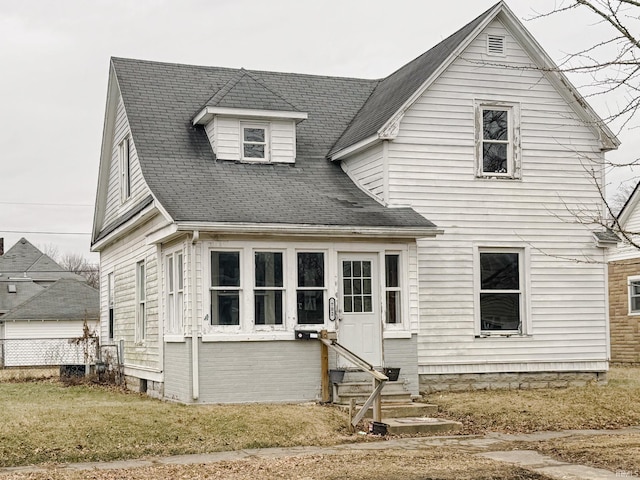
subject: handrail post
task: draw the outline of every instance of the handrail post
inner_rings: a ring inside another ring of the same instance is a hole
[[[382,413],[381,396],[377,394],[374,399],[372,415],[374,421],[381,422],[382,418]],[[373,382],[373,386],[374,392],[382,382],[374,377]]]
[[[330,402],[330,387],[331,389],[329,374],[329,363],[328,346],[323,342],[321,342],[321,394],[322,402]],[[328,339],[328,334],[327,330],[321,330],[320,334],[320,338],[324,339]]]

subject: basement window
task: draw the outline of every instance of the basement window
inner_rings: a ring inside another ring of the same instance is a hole
[[[16,284],[10,284],[6,287],[8,288],[8,293],[17,293],[17,288]]]

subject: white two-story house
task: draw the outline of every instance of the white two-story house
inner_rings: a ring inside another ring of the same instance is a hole
[[[602,204],[592,175],[603,176],[604,153],[619,143],[503,2],[499,3],[446,39],[384,79],[372,80],[172,64],[112,58],[93,232],[93,250],[101,253],[102,342],[118,346],[129,382],[151,394],[188,403],[316,400],[321,396],[320,342],[297,340],[296,330],[334,332],[339,342],[377,367],[400,367],[405,387],[413,394],[447,388],[486,388],[488,383],[511,387],[596,378],[609,368],[605,255],[599,228],[574,221],[573,210],[601,212]],[[350,366],[331,356],[332,366]]]

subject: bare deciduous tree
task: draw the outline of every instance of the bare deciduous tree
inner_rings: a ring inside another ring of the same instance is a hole
[[[66,253],[60,257],[58,263],[66,270],[75,273],[84,277],[89,285],[95,288],[99,288],[99,270],[98,265],[92,264],[84,257],[80,254],[74,253]]]

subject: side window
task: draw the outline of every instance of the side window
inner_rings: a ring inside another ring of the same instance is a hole
[[[115,293],[114,276],[114,272],[107,274],[107,287],[108,319],[108,338],[112,341],[114,338],[115,323],[114,310],[114,299]]]
[[[254,299],[254,316],[256,325],[282,325],[284,316],[284,291],[283,252],[254,252],[254,276],[255,280]]]
[[[144,259],[136,264],[136,341],[140,342],[144,341],[146,337],[146,267]]]
[[[298,324],[324,324],[324,313],[325,293],[326,289],[325,282],[325,274],[324,253],[318,252],[299,252],[297,255],[297,276],[298,282],[296,294],[297,312],[297,318]]]
[[[255,161],[259,160],[268,161],[269,157],[268,126],[265,124],[251,124],[241,123],[242,145],[242,159],[245,160]]]
[[[126,137],[120,144],[119,148],[120,164],[120,169],[121,177],[120,181],[121,191],[121,201],[124,203],[131,195],[131,151],[130,138]]]
[[[628,286],[629,308],[629,315],[635,315],[640,314],[640,277],[628,277]]]
[[[210,315],[210,324],[216,326],[231,325],[239,326],[240,322],[240,292],[241,288],[240,267],[240,252],[236,251],[211,251]]]
[[[514,333],[522,333],[524,307],[521,252],[517,251],[491,251],[479,251],[480,273],[479,307],[480,325],[480,331],[488,333],[494,332],[501,333],[507,332]]]
[[[167,291],[166,302],[166,332],[172,334],[183,334],[183,309],[184,305],[183,300],[184,278],[183,261],[183,256],[182,252],[177,252],[166,256],[166,287]]]
[[[519,179],[521,170],[520,163],[519,130],[519,106],[515,104],[508,104],[500,103],[492,104],[476,103],[476,176],[481,177],[504,178]]]
[[[397,324],[402,323],[401,310],[401,294],[400,271],[400,255],[396,254],[387,254],[385,257],[385,292],[386,312],[385,323],[390,324]]]

